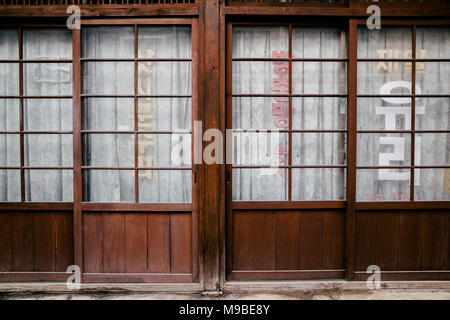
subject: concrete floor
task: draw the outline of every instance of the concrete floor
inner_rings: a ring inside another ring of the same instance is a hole
[[[0,295],[0,300],[450,300],[450,290],[382,290],[378,292],[303,292],[281,293],[272,292],[232,293],[225,293],[221,296],[217,297],[205,297],[200,294],[172,293],[126,294],[44,294],[40,293],[34,294],[16,294]]]
[[[238,282],[225,284],[224,292],[219,293],[215,292],[201,294],[198,285],[193,284],[181,286],[167,284],[145,285],[134,284],[82,285],[81,290],[70,290],[63,284],[47,284],[43,283],[33,284],[16,283],[0,284],[0,300],[22,299],[29,300],[450,300],[450,282],[433,281],[425,282],[391,282],[382,284],[382,289],[376,290],[367,290],[365,282],[327,281],[293,282],[266,282],[252,283]]]

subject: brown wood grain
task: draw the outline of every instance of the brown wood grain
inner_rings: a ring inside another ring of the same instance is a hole
[[[423,218],[422,235],[423,239],[422,246],[422,259],[421,268],[425,270],[443,270],[445,265],[444,262],[444,256],[443,251],[444,247],[443,242],[443,235],[445,231],[445,219],[446,215],[442,213],[438,214],[429,214],[425,211],[423,214]]]
[[[401,213],[399,223],[400,223],[399,232],[399,264],[398,268],[401,270],[420,270],[422,251],[422,239],[421,235],[422,229],[422,216],[420,213],[410,212],[405,213]]]
[[[321,211],[307,211],[300,214],[300,235],[299,239],[300,243],[300,269],[309,270],[321,269],[322,262],[323,234],[323,215]]]
[[[255,212],[251,214],[253,219],[252,224],[252,270],[274,270],[276,262],[276,214],[272,212]]]
[[[147,249],[148,242],[147,215],[137,214],[125,214],[125,264],[125,272],[130,273],[143,273],[147,272],[147,255],[148,247]]]
[[[13,262],[12,243],[13,230],[12,223],[12,218],[11,214],[7,213],[0,213],[0,272],[11,271]]]
[[[170,227],[171,253],[171,273],[192,273],[192,257],[191,234],[192,228],[191,215],[187,214],[172,214],[170,217]]]
[[[356,212],[356,227],[355,250],[355,270],[360,271],[366,271],[368,266],[375,264],[375,237],[376,219],[376,215],[371,214],[366,212]]]
[[[73,225],[73,216],[70,211],[67,213],[55,214],[55,233],[56,241],[55,245],[56,249],[56,272],[65,272],[67,269],[67,267],[74,264],[74,248]]]
[[[282,270],[294,270],[299,269],[299,263],[300,259],[299,256],[300,250],[298,238],[300,230],[298,214],[297,212],[280,212],[276,214],[276,264],[275,269]]]
[[[376,236],[375,243],[375,252],[376,258],[375,263],[379,266],[381,270],[398,270],[398,256],[399,252],[398,247],[399,218],[398,214],[387,212],[381,212],[376,215],[376,227],[375,232]]]
[[[34,235],[34,231],[33,218],[34,214],[30,214],[15,212],[13,219],[13,233],[12,248],[13,262],[12,271],[19,271],[23,272],[28,271],[33,271],[34,263],[33,243]]]
[[[169,214],[149,214],[147,220],[148,218],[148,271],[158,273],[170,273],[170,231]]]
[[[345,269],[344,249],[345,247],[345,215],[343,211],[323,211],[323,239],[322,262],[322,269]]]
[[[56,253],[55,224],[54,213],[44,213],[37,215],[33,215],[34,230],[33,237],[33,256],[34,266],[33,271],[56,271]]]
[[[252,270],[252,259],[253,255],[252,248],[252,215],[245,212],[236,211],[232,213],[233,220],[232,221],[232,230],[228,231],[232,233],[233,246],[229,248],[232,254],[233,270]]]
[[[83,240],[84,272],[91,273],[99,272],[103,272],[103,215],[96,213],[83,214]]]
[[[118,213],[109,213],[103,215],[103,271],[106,273],[121,273],[125,272],[125,215]]]

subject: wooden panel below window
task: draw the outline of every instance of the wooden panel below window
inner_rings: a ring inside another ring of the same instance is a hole
[[[104,273],[113,274],[122,273],[132,274],[155,273],[167,273],[188,274],[192,273],[192,225],[191,214],[187,213],[107,213],[83,213],[83,237],[84,273]]]
[[[29,212],[0,212],[0,272],[65,272],[68,266],[73,264],[73,217],[71,212]]]
[[[232,271],[283,270],[335,270],[344,268],[344,212],[340,210],[312,210],[296,211],[292,210],[280,211],[252,211],[234,211],[232,222],[232,243],[230,248],[233,252]],[[295,273],[290,272],[285,278],[295,277]],[[263,279],[265,275],[260,275]]]
[[[402,211],[362,211],[356,213],[356,271],[365,271],[369,265],[378,265],[382,271],[410,271],[433,270],[446,270],[449,266],[448,261],[450,218],[450,211],[434,210]]]

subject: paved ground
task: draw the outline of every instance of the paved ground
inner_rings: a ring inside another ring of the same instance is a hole
[[[142,293],[138,294],[130,293],[124,294],[118,293],[112,294],[106,293],[84,294],[62,293],[58,294],[29,293],[22,293],[18,292],[12,293],[0,293],[0,299],[41,300],[406,300],[450,300],[450,290],[438,290],[434,289],[428,290],[400,290],[395,290],[363,291],[347,292],[325,291],[312,292],[308,291],[294,292],[254,292],[224,293],[220,296],[202,296],[201,294],[175,293]]]
[[[106,284],[102,285],[82,284],[80,291],[68,289],[65,283],[0,283],[0,300],[20,299],[35,300],[286,300],[373,300],[450,300],[450,281],[406,282],[382,282],[380,290],[368,290],[365,282],[327,281],[292,281],[290,282],[229,282],[225,284],[224,291],[220,295],[216,292],[201,294],[199,284],[154,284],[150,285],[134,284]]]

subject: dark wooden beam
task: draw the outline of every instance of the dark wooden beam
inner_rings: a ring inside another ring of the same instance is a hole
[[[198,6],[195,4],[185,4],[183,5],[96,5],[87,6],[80,5],[81,17],[124,17],[165,16],[194,16],[198,15]],[[67,17],[70,15],[66,12],[68,6],[49,5],[47,6],[0,6],[0,16],[7,17],[24,17],[28,16],[41,17]]]
[[[204,69],[202,73],[204,88],[204,94],[203,105],[200,105],[204,113],[204,128],[210,129],[213,128],[220,129],[220,114],[219,110],[220,102],[220,74],[219,76],[220,63],[219,59],[220,55],[219,0],[204,0],[200,2],[200,27],[201,37],[204,39],[201,47],[203,57]],[[204,166],[204,188],[208,195],[204,199],[203,209],[200,216],[201,236],[201,250],[203,270],[201,277],[202,284],[205,291],[218,291],[220,286],[219,277],[219,222],[220,200],[220,165],[216,164]]]

